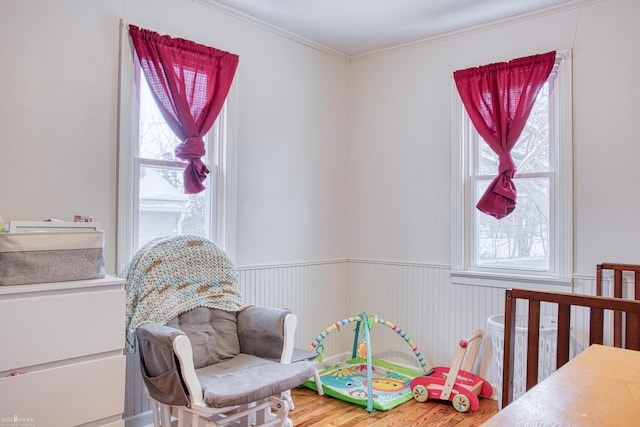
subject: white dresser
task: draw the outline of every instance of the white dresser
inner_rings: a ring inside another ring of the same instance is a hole
[[[82,426],[124,426],[125,355],[123,355],[125,322],[125,303],[124,280],[108,276],[102,279],[9,286],[0,286],[0,426],[13,425],[59,427]]]

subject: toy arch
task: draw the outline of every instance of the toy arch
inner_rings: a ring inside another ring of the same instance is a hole
[[[366,347],[367,377],[368,391],[367,406],[366,408],[368,412],[373,412],[372,371],[372,360],[370,340],[370,331],[375,323],[384,325],[396,332],[409,345],[425,373],[428,374],[430,370],[427,366],[421,353],[411,338],[400,328],[396,325],[376,315],[368,315],[363,312],[360,315],[343,319],[331,325],[322,332],[310,345],[309,351],[316,352],[318,362],[322,362],[324,349],[322,342],[330,333],[336,330],[340,331],[341,327],[351,323],[356,322],[356,326],[352,354],[352,358],[356,358],[358,351],[358,340],[360,333],[360,327],[363,326],[363,336]]]
[[[346,318],[334,323],[325,329],[321,334],[316,337],[310,345],[309,350],[316,353],[319,357],[320,362],[322,359],[322,354],[324,351],[324,346],[320,343],[332,332],[338,330],[350,323],[357,322],[354,339],[354,344],[351,357],[355,358],[357,353],[359,330],[362,322],[367,322],[368,330],[371,330],[373,324],[377,323],[386,326],[394,331],[409,345],[425,373],[429,371],[425,361],[421,353],[412,339],[407,335],[405,331],[393,323],[376,315],[366,315],[366,313],[361,313],[360,315]],[[366,347],[368,352],[369,346]]]

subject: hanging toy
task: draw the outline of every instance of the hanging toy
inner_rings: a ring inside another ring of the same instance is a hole
[[[367,355],[367,349],[366,342],[362,342],[359,346],[357,352],[358,357],[365,359]]]
[[[370,315],[366,317],[367,321],[367,322],[369,330],[370,331],[372,330],[373,326],[375,323],[375,316],[371,315]]]

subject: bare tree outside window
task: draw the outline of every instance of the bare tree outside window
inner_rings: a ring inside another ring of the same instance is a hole
[[[549,269],[550,209],[549,205],[551,186],[550,172],[549,111],[549,83],[547,82],[540,91],[527,123],[518,141],[511,152],[518,171],[514,180],[518,193],[516,209],[508,216],[500,220],[476,210],[475,223],[477,234],[476,265],[486,267],[519,268],[524,266],[528,269],[545,270]],[[475,190],[475,200],[479,199],[498,171],[498,157],[481,138],[480,141]]]
[[[143,75],[141,75],[139,138],[139,160],[141,164],[140,170],[139,211],[139,234],[138,243],[140,247],[153,238],[178,234],[193,234],[206,236],[206,191],[196,194],[184,195],[183,175],[184,163],[176,159],[174,152],[176,146],[181,142],[166,124],[153,98]]]

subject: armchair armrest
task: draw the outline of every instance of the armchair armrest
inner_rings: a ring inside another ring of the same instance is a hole
[[[140,356],[140,366],[142,376],[150,396],[158,402],[173,405],[187,405],[189,400],[181,379],[174,351],[174,342],[177,337],[183,336],[188,339],[184,333],[177,329],[155,323],[148,322],[140,325],[136,330],[136,334]]]
[[[293,342],[297,319],[289,310],[280,308],[250,306],[238,313],[237,326],[241,352],[255,356],[278,360],[282,363],[290,363],[293,346]]]

